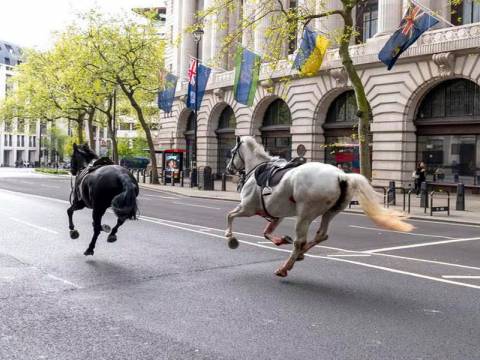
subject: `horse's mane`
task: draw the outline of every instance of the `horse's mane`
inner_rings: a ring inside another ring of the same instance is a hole
[[[251,149],[252,149],[254,154],[258,157],[262,158],[269,161],[278,159],[278,157],[273,157],[266,151],[265,150],[263,145],[258,143],[252,136],[243,136],[241,140]]]

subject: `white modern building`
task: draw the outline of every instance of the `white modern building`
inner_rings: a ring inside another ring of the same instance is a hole
[[[374,120],[371,126],[373,141],[373,182],[384,186],[391,180],[397,181],[397,186],[410,184],[416,162],[423,161],[427,164],[429,181],[435,176],[438,180],[453,181],[458,178],[467,184],[479,184],[480,173],[480,4],[472,0],[463,0],[462,4],[453,9],[448,0],[418,0],[424,5],[451,22],[454,27],[442,22],[426,33],[401,56],[394,68],[390,72],[378,59],[378,53],[389,37],[397,28],[408,3],[406,0],[369,0],[365,6],[356,10],[357,44],[352,44],[350,51],[372,107]],[[284,67],[272,75],[268,67],[263,65],[253,107],[238,104],[233,98],[234,73],[231,58],[226,55],[211,75],[198,117],[198,166],[211,166],[214,172],[224,171],[227,154],[235,135],[255,135],[271,153],[290,157],[301,143],[307,148],[307,159],[342,165],[346,171],[356,171],[358,167],[354,125],[356,121],[356,104],[350,82],[340,60],[338,50],[334,46],[328,51],[318,75],[300,79],[286,62]],[[162,127],[157,141],[159,148],[173,147],[186,149],[190,154],[193,134],[193,114],[185,105],[186,81],[181,81],[177,89],[173,113],[161,115]],[[167,26],[173,39],[180,35],[182,29],[194,23],[196,11],[211,1],[175,0],[167,4]],[[226,34],[234,29],[240,16],[248,16],[250,0],[244,0],[242,13],[223,13],[231,28],[207,26],[201,43],[199,57],[207,61],[217,53]],[[170,46],[166,64],[172,72],[185,79],[190,57],[196,55],[193,37],[185,34],[179,46]],[[261,54],[265,43],[265,22],[253,30],[245,32],[242,37],[243,45]],[[326,32],[331,32],[344,26],[342,19],[336,15],[315,22],[315,27]],[[296,6],[308,0],[284,0],[284,6]],[[328,9],[341,7],[340,0],[329,0]],[[277,80],[286,75],[292,79],[286,85]]]
[[[39,161],[40,151],[40,126],[39,121],[28,121],[21,119],[16,119],[15,121],[7,123],[0,118],[0,166],[13,166],[26,163],[33,164]],[[0,100],[6,97],[11,89],[11,85],[8,80],[13,75],[16,65],[20,64],[21,60],[21,49],[15,45],[4,41],[0,41]]]

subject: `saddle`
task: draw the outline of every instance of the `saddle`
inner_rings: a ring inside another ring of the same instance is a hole
[[[270,162],[260,165],[255,171],[255,178],[258,186],[259,186],[263,189],[268,187],[269,188],[273,187],[279,184],[285,174],[289,171],[305,163],[306,161],[304,158],[298,157],[288,161],[278,161]]]
[[[275,221],[277,218],[271,215],[267,210],[264,197],[269,195],[273,192],[272,187],[278,185],[287,172],[297,167],[306,163],[305,157],[298,157],[288,161],[282,160],[278,160],[260,165],[255,171],[254,175],[257,184],[261,189],[261,199],[262,205],[265,215],[264,217],[269,221]]]
[[[73,200],[77,200],[81,198],[80,190],[80,186],[85,177],[89,174],[95,171],[104,166],[109,165],[114,165],[114,162],[110,158],[106,157],[102,157],[93,162],[93,164],[88,166],[84,169],[77,175],[75,179],[75,183],[71,185],[70,203],[72,203],[72,196]]]
[[[87,167],[87,173],[90,173],[100,168],[101,167],[108,165],[114,165],[114,163],[110,158],[106,157],[102,157],[94,161],[94,162],[91,166]]]

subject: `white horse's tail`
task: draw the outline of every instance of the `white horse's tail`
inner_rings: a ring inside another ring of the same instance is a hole
[[[385,208],[378,203],[378,194],[369,183],[367,179],[363,176],[358,174],[346,174],[348,183],[351,187],[355,195],[357,195],[360,205],[366,214],[374,223],[380,227],[387,229],[405,232],[409,232],[415,228],[411,225],[403,220],[407,217],[396,211]]]

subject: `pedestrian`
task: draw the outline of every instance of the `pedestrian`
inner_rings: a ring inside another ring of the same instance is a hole
[[[417,166],[416,170],[415,171],[415,184],[416,194],[418,195],[420,194],[421,184],[426,181],[426,171],[424,162],[420,162]]]

